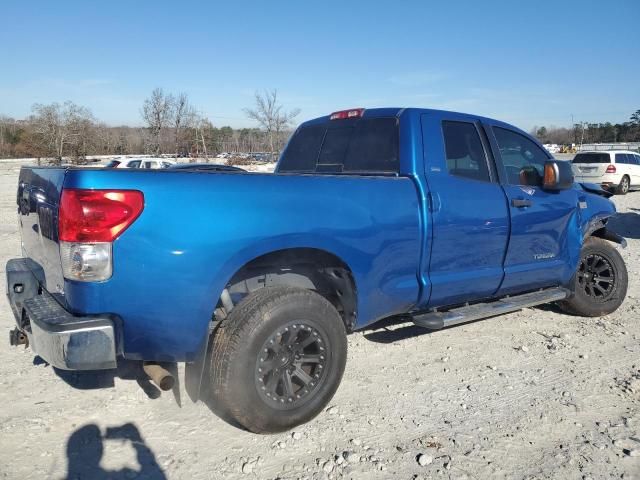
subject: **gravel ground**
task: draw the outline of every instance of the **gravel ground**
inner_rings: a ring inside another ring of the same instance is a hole
[[[640,285],[640,192],[614,199],[620,213],[614,227],[628,238],[629,246],[623,253],[631,275],[628,299],[617,312],[598,320],[563,315],[552,307],[534,308],[429,334],[409,324],[382,324],[349,336],[349,359],[342,385],[326,412],[310,423],[288,433],[268,436],[253,435],[222,422],[203,403],[192,404],[181,389],[158,396],[157,391],[123,371],[89,378],[76,374],[63,374],[36,360],[30,350],[9,347],[7,341],[0,348],[0,478],[151,478],[194,479],[240,478],[293,479],[301,478],[412,479],[556,478],[563,479],[640,478]],[[0,252],[2,262],[21,254],[15,216],[15,191],[19,166],[13,162],[0,165]],[[14,323],[8,303],[0,299],[0,327],[6,334]]]

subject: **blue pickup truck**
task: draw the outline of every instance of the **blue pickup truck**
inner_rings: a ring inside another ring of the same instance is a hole
[[[22,168],[16,200],[24,255],[6,264],[8,296],[18,326],[10,333],[13,345],[29,344],[38,355],[55,368],[73,370],[114,369],[120,359],[139,363],[162,389],[170,388],[173,380],[165,362],[186,362],[186,387],[193,400],[208,399],[226,417],[254,432],[279,432],[308,421],[323,410],[339,386],[347,358],[347,333],[392,316],[432,330],[554,301],[567,313],[598,317],[616,310],[627,295],[627,269],[614,243],[626,243],[606,226],[616,209],[599,186],[574,183],[569,162],[554,160],[534,138],[509,124],[478,116],[417,108],[348,109],[301,124],[291,137],[273,174],[172,169],[156,171],[90,168]]]

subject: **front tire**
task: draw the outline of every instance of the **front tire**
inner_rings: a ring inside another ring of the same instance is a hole
[[[590,237],[585,240],[582,250],[577,272],[573,280],[573,296],[566,300],[559,302],[559,306],[565,311],[569,313],[587,317],[596,317],[606,315],[617,310],[624,300],[626,295],[628,283],[628,276],[625,263],[618,251],[608,241],[595,237]]]
[[[211,358],[211,396],[217,407],[246,429],[256,433],[272,433],[284,431],[309,421],[322,411],[336,392],[344,371],[347,355],[346,329],[340,315],[330,302],[314,291],[288,287],[266,287],[252,293],[236,306],[215,333]]]

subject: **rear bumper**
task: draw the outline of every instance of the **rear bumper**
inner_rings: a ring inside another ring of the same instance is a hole
[[[574,174],[574,181],[579,182],[583,182],[597,184],[601,185],[601,187],[607,190],[613,189],[619,185],[623,175],[615,174],[605,174],[597,176],[587,176],[579,174]]]
[[[36,353],[53,366],[65,370],[96,370],[116,368],[116,332],[113,318],[109,315],[87,316],[76,316],[66,310],[43,288],[38,280],[38,266],[28,259],[21,258],[9,260],[6,267],[7,285],[7,296],[15,317],[18,329],[26,334],[33,349]]]

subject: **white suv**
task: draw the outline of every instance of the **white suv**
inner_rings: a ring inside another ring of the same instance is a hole
[[[576,182],[598,183],[604,188],[624,195],[630,190],[640,188],[640,154],[630,151],[615,150],[611,151],[597,151],[581,152],[576,155],[571,163]]]
[[[122,158],[113,160],[106,165],[107,168],[131,168],[154,169],[168,168],[176,163],[175,161],[162,158]]]

